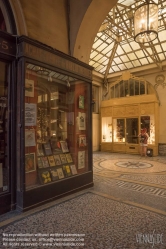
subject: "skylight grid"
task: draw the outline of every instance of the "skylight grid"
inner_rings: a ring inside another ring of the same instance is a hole
[[[115,72],[120,70],[124,70],[132,68],[139,67],[142,65],[153,64],[159,65],[159,63],[166,59],[166,29],[165,31],[166,23],[166,0],[159,0],[159,19],[158,38],[153,41],[153,43],[146,44],[140,45],[134,41],[133,13],[135,8],[142,3],[144,3],[144,0],[139,1],[131,0],[119,0],[117,4],[115,9],[111,9],[107,15],[102,25],[103,31],[101,28],[94,42],[90,57],[90,65],[95,64],[95,69],[104,74],[107,67],[107,63],[111,63],[111,68],[109,69],[109,73]],[[118,39],[118,37],[122,37],[116,50],[114,58],[110,60],[115,44]],[[113,13],[115,11],[115,15],[113,18]],[[97,53],[101,55],[97,57]],[[157,58],[158,63],[155,62]],[[101,70],[102,64],[103,66]]]

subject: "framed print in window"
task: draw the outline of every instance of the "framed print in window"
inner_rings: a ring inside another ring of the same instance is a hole
[[[34,97],[34,81],[29,79],[25,79],[25,96],[30,97]]]
[[[36,104],[29,103],[25,103],[25,126],[36,126]]]
[[[35,155],[35,153],[28,153],[30,154],[25,154],[25,172],[28,173],[36,170]]]
[[[79,96],[79,107],[80,109],[84,109],[84,96],[80,95]]]
[[[36,146],[35,137],[35,130],[33,129],[25,129],[25,147]]]
[[[79,112],[79,130],[86,130],[86,114],[81,112]]]
[[[78,169],[81,169],[85,167],[85,151],[78,151]]]

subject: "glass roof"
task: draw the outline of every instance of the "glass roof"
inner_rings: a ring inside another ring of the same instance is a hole
[[[134,13],[136,8],[140,5],[147,2],[145,1],[123,0],[119,0],[116,6],[112,9],[109,12],[105,18],[94,40],[90,56],[89,64],[94,67],[94,70],[104,75],[106,78],[108,74],[120,71],[127,70],[137,67],[140,67],[145,65],[154,64],[158,67],[161,68],[162,61],[166,60],[166,0],[155,0],[150,2],[158,3],[158,7],[159,11],[158,16],[158,38],[151,42],[143,44],[139,44],[134,41]]]

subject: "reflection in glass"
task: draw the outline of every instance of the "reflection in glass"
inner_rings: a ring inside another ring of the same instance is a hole
[[[114,124],[113,122],[114,126],[114,142],[125,142],[125,120],[123,119],[114,119]]]
[[[137,144],[138,142],[138,118],[127,118],[126,121],[126,142],[128,143],[132,143]]]

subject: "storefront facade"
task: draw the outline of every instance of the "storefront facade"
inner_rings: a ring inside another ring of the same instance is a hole
[[[159,115],[159,101],[155,92],[153,88],[149,83],[144,80],[137,77],[132,77],[132,75],[124,73],[117,82],[111,85],[109,99],[101,102],[101,150],[104,151],[120,152],[124,153],[139,154],[140,150],[140,141],[139,136],[141,129],[146,128],[149,136],[148,143],[148,148],[152,148],[154,156],[158,155],[158,138],[159,134],[158,131],[159,123],[158,125]]]

